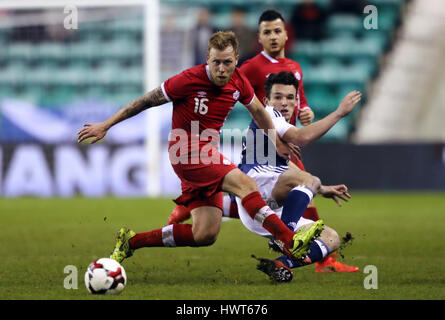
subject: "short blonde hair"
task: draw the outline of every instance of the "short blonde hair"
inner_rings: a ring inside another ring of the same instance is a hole
[[[214,33],[211,37],[209,41],[207,53],[208,55],[210,52],[211,48],[214,48],[222,51],[223,50],[230,46],[232,47],[235,53],[235,57],[239,55],[239,42],[234,32],[230,31],[219,31]]]

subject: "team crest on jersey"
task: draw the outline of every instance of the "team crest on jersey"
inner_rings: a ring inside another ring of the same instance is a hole
[[[198,97],[205,97],[207,93],[204,91],[198,91],[197,93]]]
[[[297,71],[296,70],[295,75],[296,78],[299,82],[301,79],[301,74]]]
[[[240,93],[237,89],[233,94],[233,98],[236,100],[238,100],[238,99],[240,95]]]

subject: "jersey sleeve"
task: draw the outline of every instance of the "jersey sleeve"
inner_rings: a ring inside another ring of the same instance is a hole
[[[189,91],[190,84],[193,82],[189,74],[185,71],[172,77],[168,79],[161,84],[161,88],[163,93],[165,97],[168,101],[177,100],[181,99],[186,97]]]
[[[252,64],[251,60],[247,60],[241,65],[240,70],[248,79],[251,79],[252,75]]]
[[[280,112],[276,110],[272,107],[267,105],[266,110],[269,114],[276,130],[280,138],[293,126],[287,122]]]
[[[248,60],[244,62],[240,68],[240,69],[243,74],[247,79],[253,88],[255,92],[257,91],[257,87],[258,85],[257,81],[262,78],[258,75],[258,72],[252,60]]]
[[[239,72],[240,76],[240,96],[239,101],[243,104],[247,106],[251,104],[253,102],[255,95],[254,90],[252,86],[246,76],[241,72]]]
[[[309,105],[308,104],[307,99],[305,95],[303,81],[303,77],[301,72],[301,80],[299,81],[299,85],[298,92],[299,90],[300,103],[299,107],[301,110],[304,109],[311,109]]]

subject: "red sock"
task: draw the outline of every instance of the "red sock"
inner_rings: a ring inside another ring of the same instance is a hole
[[[242,204],[250,216],[254,219],[262,223],[262,226],[268,231],[275,237],[283,242],[288,245],[292,244],[294,234],[278,217],[269,207],[263,199],[258,191],[256,191],[249,194],[242,199]]]
[[[315,206],[308,206],[304,213],[302,217],[315,221],[319,220],[319,217],[318,212]]]
[[[192,225],[188,224],[175,224],[173,225],[169,225],[160,229],[155,230],[143,233],[139,233],[134,236],[130,241],[130,247],[133,249],[138,249],[142,247],[169,247],[196,246],[196,242],[194,240],[192,230]]]

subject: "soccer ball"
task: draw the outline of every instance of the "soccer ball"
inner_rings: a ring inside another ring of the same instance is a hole
[[[93,294],[119,294],[125,287],[127,280],[126,273],[123,267],[115,260],[108,258],[101,258],[90,264],[85,274],[85,285],[89,292]]]

